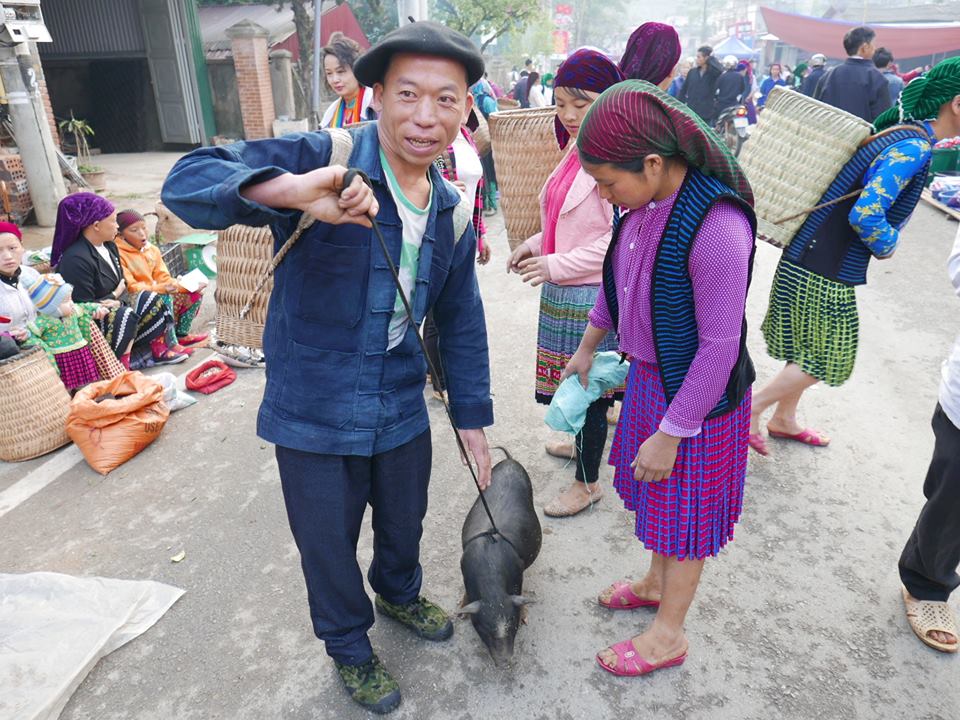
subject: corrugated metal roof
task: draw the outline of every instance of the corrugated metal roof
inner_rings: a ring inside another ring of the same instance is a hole
[[[44,0],[42,7],[43,16],[53,39],[53,43],[38,43],[41,57],[49,59],[66,59],[92,57],[100,58],[113,56],[142,57],[146,56],[146,46],[142,31],[137,0],[85,0],[81,3],[74,0]]]
[[[272,45],[285,39],[295,31],[292,8],[286,7],[278,11],[274,5],[241,5],[239,6],[210,6],[198,8],[202,39],[205,51],[230,50],[230,42],[226,32],[228,28],[241,21],[248,20],[264,27],[270,34],[267,44]]]

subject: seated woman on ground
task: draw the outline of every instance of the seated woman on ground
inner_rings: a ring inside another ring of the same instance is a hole
[[[194,292],[189,291],[178,283],[171,275],[164,261],[159,248],[149,242],[146,222],[141,214],[133,210],[124,210],[117,214],[118,232],[116,242],[127,290],[132,293],[144,291],[158,294],[174,318],[174,323],[169,326],[166,339],[168,345],[175,352],[192,354],[193,348],[184,347],[202,342],[207,339],[208,334],[191,334],[191,325],[200,308],[206,283]]]
[[[31,267],[21,265],[24,249],[21,238],[21,231],[14,223],[0,222],[0,336],[8,338],[2,342],[3,346],[0,350],[1,359],[15,355],[18,347],[26,342],[29,336],[27,325],[34,319],[36,312],[26,288],[39,278],[39,273]],[[11,346],[12,341],[16,347]]]
[[[113,204],[94,193],[83,192],[67,196],[59,204],[51,260],[64,280],[73,286],[73,296],[76,302],[97,302],[109,308],[109,314],[99,319],[98,324],[112,350],[126,367],[130,368],[132,347],[148,347],[154,364],[173,364],[185,361],[188,355],[170,350],[164,339],[168,328],[174,324],[173,316],[157,293],[148,291],[128,292],[121,267],[118,248],[114,242],[117,230]]]

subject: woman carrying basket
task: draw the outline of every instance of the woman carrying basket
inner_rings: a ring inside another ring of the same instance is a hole
[[[587,325],[587,315],[597,298],[604,255],[610,241],[613,209],[600,195],[595,181],[582,169],[576,149],[569,141],[576,137],[586,112],[600,93],[624,78],[616,65],[598,51],[581,49],[573,53],[558,69],[555,79],[555,131],[559,146],[568,150],[541,190],[541,232],[530,237],[514,251],[508,260],[507,270],[519,273],[532,286],[541,286],[535,397],[538,403],[549,404],[558,388],[562,374]],[[575,516],[603,496],[597,479],[608,432],[606,414],[615,396],[611,394],[590,404],[583,429],[576,437],[576,443],[547,443],[547,453],[568,459],[576,457],[576,481],[544,508],[549,517]],[[615,340],[611,338],[598,349],[616,350]]]
[[[895,253],[901,231],[920,198],[932,154],[931,144],[956,132],[951,109],[960,91],[960,58],[951,58],[938,64],[928,75],[906,86],[899,105],[879,115],[874,124],[878,134],[856,152],[833,183],[818,205],[862,187],[860,195],[811,213],[783,254],[773,280],[768,311],[761,329],[770,355],[787,363],[775,378],[754,396],[749,445],[762,456],[770,453],[760,426],[762,415],[770,406],[776,406],[767,427],[770,437],[824,447],[831,441],[824,433],[801,425],[795,414],[804,391],[820,382],[839,387],[851,376],[858,346],[858,317],[854,287],[865,283],[870,258],[887,259]]]
[[[610,336],[618,336],[620,350],[631,358],[626,394],[609,457],[615,469],[614,484],[627,509],[636,512],[635,535],[654,554],[646,576],[635,582],[616,582],[599,594],[598,602],[613,611],[648,606],[658,611],[647,631],[603,650],[597,657],[602,668],[617,675],[636,676],[684,663],[688,647],[683,623],[698,586],[705,558],[716,555],[732,538],[742,508],[753,368],[746,346],[745,300],[751,274],[755,225],[752,189],[730,151],[694,111],[649,83],[629,79],[603,94],[588,114],[577,141],[582,166],[596,180],[602,197],[629,210],[608,250],[603,270],[603,286],[582,339],[563,375],[578,375],[585,385],[596,349]]]

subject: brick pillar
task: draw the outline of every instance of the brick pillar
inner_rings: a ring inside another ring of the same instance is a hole
[[[230,39],[242,114],[245,139],[250,140],[271,137],[275,113],[270,75],[269,56],[267,42],[269,34],[265,28],[248,20],[244,20],[228,28],[227,34]]]
[[[30,49],[34,67],[36,72],[42,104],[51,133],[53,141],[58,148],[61,146],[57,124],[54,116],[43,69],[39,54],[35,43],[30,43]]]

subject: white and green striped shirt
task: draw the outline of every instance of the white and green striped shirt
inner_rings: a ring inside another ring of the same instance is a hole
[[[388,187],[395,202],[402,225],[402,246],[398,273],[403,290],[412,306],[414,298],[415,282],[418,273],[420,250],[428,218],[433,192],[432,182],[425,209],[418,208],[405,196],[381,148],[380,157]],[[398,291],[388,330],[388,350],[397,346],[402,340],[408,326],[408,318]]]

